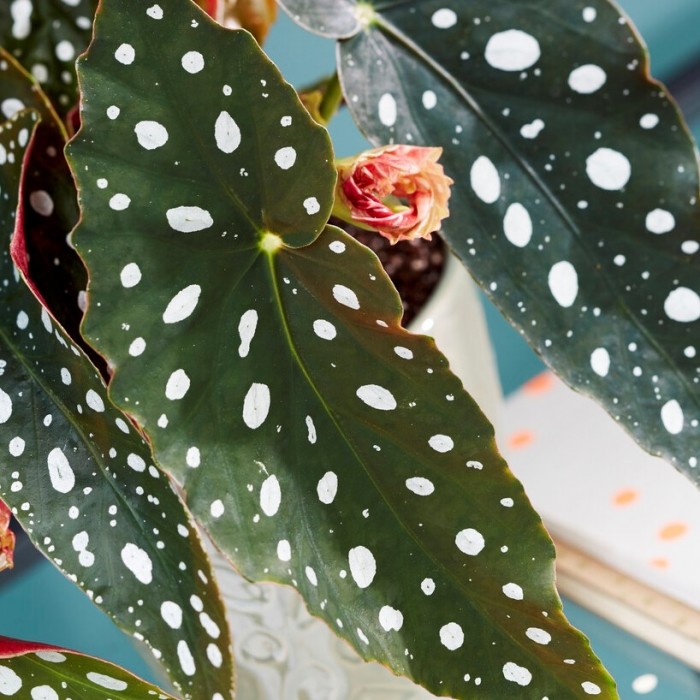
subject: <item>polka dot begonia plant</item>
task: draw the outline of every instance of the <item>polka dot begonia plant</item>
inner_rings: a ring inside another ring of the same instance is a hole
[[[0,212],[5,237],[0,294],[0,441],[6,448],[0,494],[39,549],[120,625],[148,647],[173,686],[173,697],[218,700],[235,697],[231,640],[213,576],[192,517],[246,578],[294,586],[317,615],[366,660],[377,660],[436,694],[461,700],[618,698],[614,683],[579,632],[566,622],[554,584],[554,548],[538,517],[495,446],[493,429],[431,340],[401,328],[401,302],[374,254],[329,221],[337,173],[330,140],[249,33],[217,25],[231,3],[203,0],[26,0],[13,0],[0,10],[0,29],[7,51],[0,54]],[[443,236],[530,341],[566,380],[600,399],[644,446],[665,456],[693,479],[698,454],[697,323],[700,316],[694,228],[698,172],[689,138],[665,92],[647,79],[645,58],[625,19],[606,1],[562,3],[554,15],[536,3],[488,1],[385,3],[380,9],[347,0],[284,0],[295,20],[339,41],[339,77],[354,118],[376,143],[438,146],[453,188]],[[15,698],[150,697],[161,692],[94,659],[0,640],[0,693]],[[329,90],[318,113],[333,112]]]

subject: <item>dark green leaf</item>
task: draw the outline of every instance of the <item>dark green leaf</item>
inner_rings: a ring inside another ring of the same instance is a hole
[[[55,564],[124,629],[148,645],[172,679],[189,698],[196,689],[227,696],[232,682],[229,633],[211,569],[188,514],[166,479],[151,463],[150,449],[124,415],[112,407],[96,370],[30,291],[10,259],[9,242],[13,230],[23,156],[38,113],[22,111],[2,127],[0,138],[2,203],[0,221],[6,240],[0,261],[3,284],[0,299],[0,439],[5,446],[4,468],[0,473],[0,493],[32,540]],[[20,208],[12,250],[22,264],[22,213]]]
[[[61,697],[69,697],[73,700],[130,700],[142,699],[175,700],[172,696],[149,683],[106,661],[71,651],[47,645],[0,637],[0,694],[22,700],[57,700]]]
[[[412,3],[390,2],[378,6],[371,24],[340,45],[339,68],[348,103],[358,124],[375,143],[399,142],[443,146],[445,170],[456,180],[444,236],[488,294],[557,373],[573,387],[598,399],[644,448],[669,460],[695,482],[700,481],[700,300],[698,173],[695,149],[678,112],[662,86],[649,80],[647,59],[626,19],[606,0],[545,2],[420,0]],[[321,0],[315,10],[355,16],[362,4],[349,7],[346,0]],[[285,0],[293,15],[305,13],[306,3]],[[315,19],[308,13],[301,18],[311,25]]]
[[[0,45],[10,52],[40,83],[62,117],[77,103],[78,96],[75,69],[75,60],[86,48],[90,40],[93,16],[99,0],[4,0],[0,5]],[[4,102],[0,107],[6,118],[10,116]]]
[[[79,327],[82,317],[81,307],[87,282],[87,275],[81,260],[68,241],[68,236],[79,216],[75,186],[63,152],[67,133],[44,93],[33,78],[4,50],[0,48],[0,101],[11,101],[17,109],[24,107],[36,109],[41,115],[24,176],[23,201],[24,212],[23,229],[32,283],[52,313],[75,342],[81,342]],[[93,360],[99,361],[93,352]]]
[[[409,334],[400,327],[401,303],[373,254],[334,227],[319,232],[331,209],[334,174],[329,141],[246,33],[221,30],[184,2],[163,3],[164,13],[135,15],[136,0],[106,1],[98,17],[96,40],[79,70],[84,91],[83,127],[70,147],[70,160],[78,179],[84,217],[74,237],[91,273],[86,331],[115,367],[110,396],[131,411],[146,431],[160,460],[182,483],[192,510],[246,576],[296,585],[313,613],[323,618],[366,658],[380,660],[439,694],[463,698],[506,698],[520,691],[570,699],[582,697],[582,684],[608,699],[617,694],[583,638],[566,623],[553,584],[553,548],[537,517],[495,448],[492,429],[430,340]],[[222,113],[235,140],[221,139]]]

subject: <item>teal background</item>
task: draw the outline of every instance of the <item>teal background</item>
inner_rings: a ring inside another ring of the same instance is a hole
[[[48,562],[42,561],[4,576],[4,583],[0,588],[0,630],[3,635],[42,641],[72,648],[112,660],[149,679],[157,680],[130,642],[83,594]],[[641,674],[654,673],[659,677],[659,688],[645,696],[653,700],[700,700],[700,677],[681,663],[643,643],[568,601],[565,605],[570,620],[589,636],[594,648],[618,682],[623,700],[641,697],[631,689],[632,680]],[[628,0],[622,4],[637,24],[650,49],[653,72],[660,80],[671,80],[694,61],[700,62],[700,0]],[[334,42],[307,34],[283,15],[272,32],[266,48],[289,81],[300,87],[334,70]],[[484,299],[489,328],[495,345],[499,370],[504,390],[508,393],[542,369],[541,362],[491,305]],[[331,130],[338,156],[350,155],[366,147],[366,142],[356,131],[347,113],[343,111],[333,122]],[[700,118],[690,123],[697,136],[700,132]]]

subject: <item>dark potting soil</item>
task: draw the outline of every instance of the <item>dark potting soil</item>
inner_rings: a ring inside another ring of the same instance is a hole
[[[338,225],[359,241],[371,249],[378,257],[382,265],[396,287],[401,298],[404,311],[402,322],[403,327],[407,327],[427,301],[440,280],[445,262],[445,249],[444,242],[437,234],[433,234],[432,240],[418,239],[400,242],[393,245],[380,234],[363,230],[332,219],[331,223]]]

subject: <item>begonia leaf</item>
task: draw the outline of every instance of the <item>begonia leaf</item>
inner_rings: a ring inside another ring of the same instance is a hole
[[[0,224],[5,241],[0,258],[0,425],[0,443],[5,453],[0,478],[0,494],[37,547],[123,629],[148,645],[174,684],[189,698],[199,690],[230,696],[232,669],[229,634],[213,574],[191,518],[164,475],[154,467],[148,446],[126,417],[109,403],[105,386],[94,367],[25,284],[26,254],[23,244],[23,207],[17,209],[22,170],[38,115],[36,111],[21,111],[0,127]],[[20,269],[14,266],[10,254],[10,241],[13,230],[12,251]]]
[[[77,86],[75,70],[75,59],[87,46],[91,37],[92,21],[99,0],[4,0],[0,5],[0,45],[13,55],[39,82],[61,116],[65,116],[77,102]],[[14,107],[12,103],[0,102],[0,108],[5,118],[10,117]]]
[[[68,241],[68,235],[77,222],[79,213],[74,182],[63,153],[66,140],[66,131],[60,119],[35,79],[16,62],[4,49],[0,49],[0,101],[13,101],[15,109],[29,108],[37,110],[42,118],[37,126],[33,145],[24,175],[23,200],[23,233],[29,260],[29,279],[52,313],[75,342],[83,345],[79,332],[84,291],[87,285],[87,275],[81,260]],[[93,352],[92,360],[99,361]]]
[[[647,450],[668,460],[695,482],[700,482],[700,220],[698,209],[698,169],[695,148],[681,117],[665,89],[649,78],[647,56],[627,19],[607,0],[522,3],[515,0],[389,2],[376,6],[344,0],[283,0],[292,15],[315,31],[346,38],[339,43],[338,66],[347,102],[357,123],[373,143],[402,142],[444,147],[443,164],[456,183],[450,200],[451,216],[444,224],[444,236],[484,289],[542,357],[571,386],[595,398]]]
[[[76,652],[49,645],[8,638],[0,636],[0,695],[18,700],[57,700],[66,696],[74,700],[176,700],[157,687],[106,661]]]
[[[160,462],[181,483],[192,511],[245,576],[295,585],[310,608],[367,659],[379,660],[438,694],[457,698],[532,697],[580,698],[584,692],[617,698],[612,682],[581,635],[566,623],[553,583],[553,547],[522,490],[494,446],[493,430],[429,338],[412,335],[400,327],[401,303],[374,254],[326,222],[331,210],[335,177],[330,141],[247,33],[219,28],[186,1],[170,0],[147,9],[137,0],[106,0],[97,16],[95,41],[78,67],[83,94],[81,130],[69,146],[69,159],[78,180],[82,218],[73,238],[91,273],[84,330],[114,368],[110,397],[131,412],[148,437]]]

